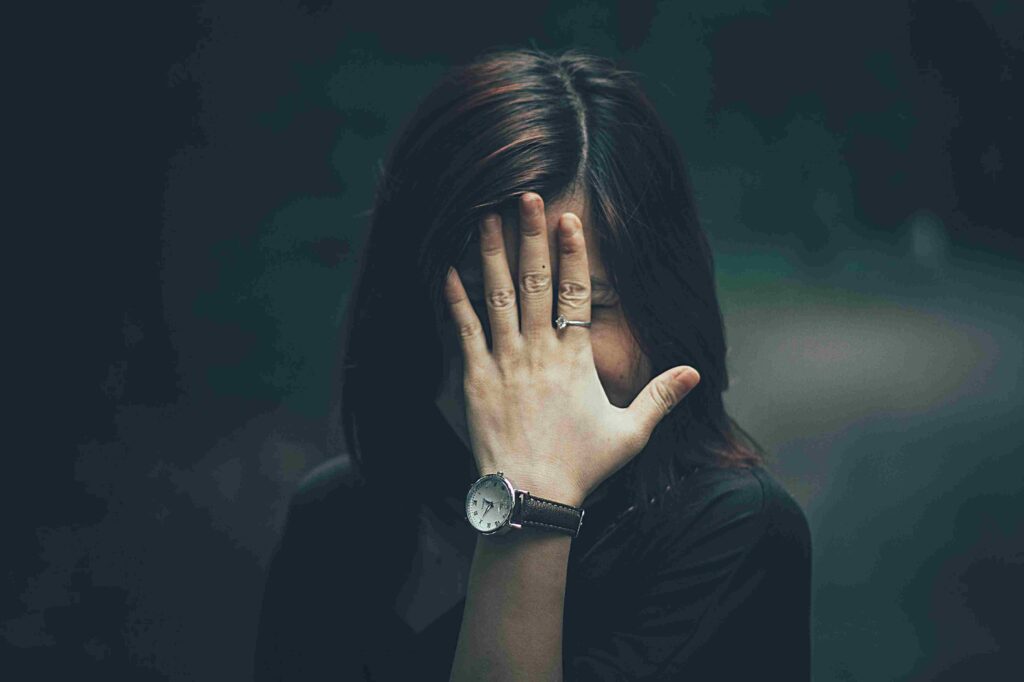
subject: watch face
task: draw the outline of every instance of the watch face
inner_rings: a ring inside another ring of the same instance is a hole
[[[491,474],[480,478],[470,489],[466,499],[466,516],[473,528],[484,533],[495,531],[505,524],[511,514],[514,501],[510,487],[501,476]]]

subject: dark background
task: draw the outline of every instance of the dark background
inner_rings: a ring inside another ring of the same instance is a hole
[[[15,171],[7,191],[10,449],[7,459],[0,661],[21,680],[100,674],[107,679],[246,679],[265,569],[294,484],[325,457],[328,376],[370,200],[374,165],[413,106],[448,65],[492,44],[587,47],[638,71],[690,163],[700,213],[715,247],[733,383],[726,399],[733,415],[775,454],[770,466],[806,509],[814,536],[814,667],[816,680],[1004,679],[1020,641],[1024,550],[1021,304],[1021,222],[1024,13],[1016,2],[834,2],[792,1],[425,3],[210,2],[37,9],[39,15],[9,22],[7,160]]]

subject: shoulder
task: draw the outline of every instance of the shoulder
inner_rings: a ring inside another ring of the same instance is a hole
[[[763,522],[772,524],[794,522],[807,524],[803,510],[777,478],[764,467],[707,468],[699,470],[683,481],[667,506],[670,517],[682,522],[694,514],[710,513],[726,516],[742,515],[760,518]]]
[[[315,467],[302,477],[292,497],[292,503],[298,505],[306,505],[324,501],[341,492],[360,488],[365,484],[350,455],[343,454],[328,459]]]
[[[337,528],[341,525],[349,525],[348,520],[359,517],[358,510],[364,498],[365,482],[359,472],[357,466],[349,455],[343,454],[331,458],[318,465],[305,474],[289,497],[284,532],[285,537],[307,536],[311,538]]]
[[[662,507],[647,522],[656,541],[669,544],[679,549],[715,541],[748,548],[760,543],[787,542],[802,550],[810,547],[810,536],[808,524],[803,510],[779,481],[767,470],[761,467],[705,468],[692,474],[673,489]]]
[[[765,533],[768,538],[777,542],[786,541],[801,546],[809,551],[810,543],[810,531],[805,512],[799,504],[776,478],[763,468],[753,468],[750,473],[757,478],[762,490],[762,514],[765,518]]]

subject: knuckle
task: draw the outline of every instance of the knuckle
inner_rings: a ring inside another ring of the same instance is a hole
[[[667,387],[664,382],[659,382],[652,387],[652,391],[656,402],[666,414],[671,410],[675,402],[675,397]]]
[[[630,444],[627,446],[631,452],[641,452],[650,440],[652,433],[648,428],[638,424],[636,424],[626,430],[621,442]]]
[[[517,379],[522,374],[523,360],[517,353],[505,353],[496,355],[494,359],[497,370],[503,384],[516,390],[518,386]]]
[[[559,284],[558,299],[559,303],[574,308],[582,307],[590,298],[590,290],[588,286],[576,281],[564,280]]]
[[[488,239],[481,239],[481,254],[484,258],[497,257],[503,256],[505,251],[504,242],[500,239],[492,241]]]
[[[524,293],[531,294],[549,291],[551,284],[551,279],[549,274],[542,272],[528,272],[522,275],[520,286]]]
[[[463,391],[468,396],[478,396],[483,394],[484,388],[483,378],[473,369],[467,367],[463,381]]]
[[[574,234],[570,236],[565,236],[561,238],[560,246],[562,253],[570,255],[585,251],[585,246],[578,232]]]
[[[465,339],[471,339],[482,333],[482,326],[478,320],[474,321],[461,322],[457,327],[457,332],[460,338]]]
[[[521,229],[524,236],[532,238],[546,237],[547,233],[546,223],[530,219],[532,220],[527,220],[522,223]],[[533,218],[536,216],[531,216],[529,217]]]
[[[490,308],[494,310],[504,310],[515,306],[516,302],[516,294],[514,288],[504,287],[499,287],[491,290],[487,293],[487,303]]]

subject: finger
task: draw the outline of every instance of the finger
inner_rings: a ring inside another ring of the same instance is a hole
[[[552,334],[552,273],[547,222],[543,201],[537,193],[527,192],[520,196],[519,294],[520,298],[522,336],[528,340],[541,334]]]
[[[456,270],[453,266],[449,271],[444,287],[445,295],[459,338],[466,365],[475,364],[488,354],[487,342],[482,325],[467,295]]]
[[[574,213],[563,213],[558,224],[559,273],[557,313],[569,320],[591,322],[591,296],[590,273],[585,240],[580,219]],[[570,326],[558,332],[563,342],[583,346],[590,345],[590,332],[588,328]]]
[[[502,230],[502,223],[500,215],[493,213],[486,216],[482,221],[481,228],[480,249],[484,282],[484,294],[491,331],[493,348],[496,354],[505,353],[518,345],[520,335],[516,292],[509,265]]]
[[[700,375],[694,368],[686,366],[669,369],[650,381],[626,409],[631,415],[637,428],[648,438],[659,422],[700,382]]]

